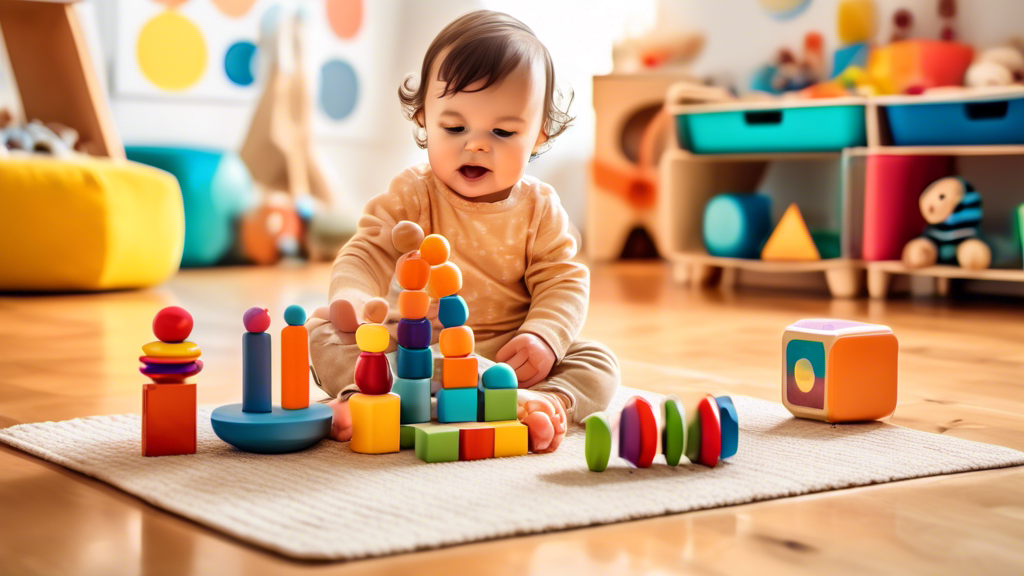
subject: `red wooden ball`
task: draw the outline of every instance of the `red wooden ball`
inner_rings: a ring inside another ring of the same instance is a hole
[[[182,342],[188,338],[193,328],[193,319],[190,313],[181,307],[171,306],[160,310],[154,318],[152,326],[154,335],[161,341],[170,343],[177,342]]]

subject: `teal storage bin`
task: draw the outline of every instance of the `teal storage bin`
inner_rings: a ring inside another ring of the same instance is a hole
[[[863,103],[851,104],[809,105],[802,101],[799,105],[783,105],[773,108],[754,108],[703,112],[694,110],[676,115],[676,127],[680,146],[697,154],[816,152],[838,151],[844,148],[866,145],[866,133]]]
[[[247,167],[235,153],[186,147],[128,146],[125,151],[130,160],[156,167],[171,173],[178,181],[183,199],[185,219],[185,235],[181,266],[186,267],[210,266],[218,263],[228,254],[236,239],[237,222],[243,212],[253,203],[255,196],[252,180]]]
[[[1024,143],[1024,92],[1019,91],[1011,95],[989,95],[974,97],[963,97],[953,100],[928,101],[926,97],[917,97],[920,101],[906,101],[912,98],[900,98],[897,103],[884,106],[894,144],[912,146],[945,145],[1007,145]]]

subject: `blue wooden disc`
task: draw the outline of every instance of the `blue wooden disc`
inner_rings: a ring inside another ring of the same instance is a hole
[[[243,451],[258,453],[273,454],[299,451],[310,447],[329,435],[333,414],[332,408],[325,404],[311,404],[308,408],[296,410],[286,410],[276,405],[272,406],[272,411],[268,413],[251,413],[243,412],[241,403],[220,406],[211,413],[211,424],[219,438]]]

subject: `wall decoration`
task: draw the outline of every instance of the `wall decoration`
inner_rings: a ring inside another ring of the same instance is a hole
[[[757,0],[764,11],[774,18],[781,20],[786,20],[794,18],[806,10],[811,0]]]

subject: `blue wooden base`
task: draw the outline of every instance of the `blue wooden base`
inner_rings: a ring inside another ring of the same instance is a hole
[[[218,437],[241,450],[249,452],[271,454],[294,452],[306,449],[327,437],[330,431],[333,414],[332,408],[325,404],[311,404],[308,408],[297,410],[286,410],[274,404],[270,413],[247,413],[242,411],[242,403],[220,406],[211,413],[211,424]]]

